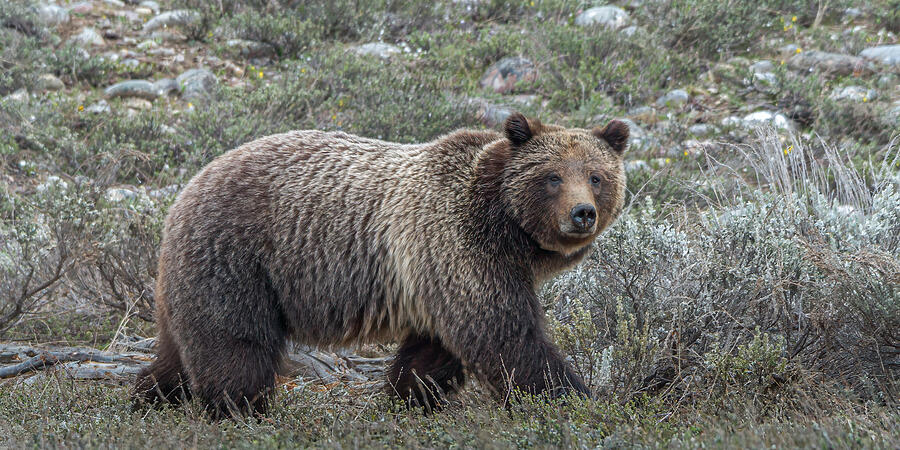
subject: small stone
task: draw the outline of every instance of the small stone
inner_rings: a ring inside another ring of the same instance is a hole
[[[628,173],[638,171],[649,171],[651,168],[647,162],[643,160],[636,160],[632,161],[626,161],[625,166],[625,171]]]
[[[85,111],[90,113],[97,114],[103,114],[111,112],[111,108],[106,100],[101,99],[100,101],[89,106],[85,108]]]
[[[376,56],[385,59],[390,58],[392,55],[401,53],[400,48],[390,44],[378,42],[373,42],[360,45],[352,50],[361,55],[370,56]]]
[[[788,66],[796,70],[813,70],[845,76],[850,75],[856,72],[871,70],[871,66],[861,58],[848,55],[811,50],[796,54],[788,60]]]
[[[140,15],[150,15],[154,13],[154,11],[149,8],[143,7],[138,7],[137,9],[136,7],[134,12]]]
[[[688,130],[692,135],[699,137],[704,137],[713,134],[718,131],[714,126],[707,124],[696,124],[689,127]]]
[[[137,67],[140,65],[140,61],[134,58],[128,58],[123,60],[122,60],[121,64],[125,67],[128,68],[132,68],[132,69]]]
[[[865,49],[860,54],[861,57],[874,61],[887,66],[900,67],[900,44],[895,45],[884,45]]]
[[[42,183],[36,187],[36,191],[40,193],[55,190],[61,191],[65,192],[68,188],[68,183],[57,176],[53,175],[48,176],[44,183]]]
[[[720,121],[721,126],[730,128],[731,127],[739,126],[743,123],[741,118],[734,116],[727,116]]]
[[[10,102],[27,102],[28,98],[28,92],[25,88],[21,88],[6,96],[2,100],[3,103]]]
[[[620,31],[620,34],[626,37],[632,37],[640,31],[640,28],[636,26],[630,26],[625,28]]]
[[[103,0],[104,3],[111,6],[118,8],[122,8],[125,7],[125,3],[120,0]]]
[[[105,42],[100,34],[94,29],[86,26],[78,35],[72,36],[69,40],[71,43],[82,46],[101,46],[105,45]]]
[[[168,78],[163,78],[153,83],[153,85],[157,91],[160,96],[166,96],[172,93],[179,93],[179,84],[174,79]]]
[[[780,130],[793,130],[797,128],[790,119],[780,113],[774,113],[767,111],[759,111],[747,115],[742,120],[742,125],[746,128],[755,128],[766,125],[771,126]]]
[[[856,8],[847,8],[844,12],[844,18],[847,19],[851,20],[861,16],[862,15],[862,11],[860,9]]]
[[[488,88],[497,93],[505,93],[511,91],[518,82],[531,82],[536,79],[537,73],[532,62],[526,58],[514,57],[508,57],[500,60],[492,65],[487,69],[480,82],[482,88]]]
[[[159,189],[152,190],[148,192],[149,197],[156,199],[161,199],[175,196],[179,191],[181,186],[172,184]]]
[[[144,80],[129,80],[112,85],[105,90],[105,94],[107,98],[114,98],[118,97],[129,98],[136,97],[151,100],[155,99],[158,95],[157,89],[151,82]]]
[[[837,101],[864,102],[874,101],[877,97],[877,93],[875,90],[869,89],[859,86],[848,86],[835,91],[828,97],[833,100]]]
[[[887,73],[880,76],[876,82],[877,86],[882,89],[891,89],[900,86],[900,78],[895,74],[891,73]]]
[[[764,73],[770,73],[775,71],[775,65],[771,61],[767,60],[761,60],[749,66],[749,70],[753,73],[759,74]]]
[[[132,97],[125,100],[124,105],[129,108],[140,110],[148,110],[152,109],[152,103],[149,101],[142,98],[136,98]]]
[[[191,69],[179,75],[176,79],[181,91],[182,98],[187,99],[192,99],[206,95],[216,85],[217,80],[214,74],[208,70],[204,69]]]
[[[166,29],[160,29],[152,32],[147,36],[153,39],[165,42],[178,42],[185,41],[186,37],[179,33]]]
[[[656,111],[652,108],[648,106],[641,106],[630,109],[626,114],[629,118],[643,122],[651,122],[656,119]]]
[[[166,28],[172,26],[190,25],[199,20],[201,16],[198,12],[190,10],[175,10],[159,14],[145,23],[142,30],[146,33],[162,28]]]
[[[56,91],[64,89],[65,85],[62,80],[55,76],[51,74],[43,74],[38,77],[35,85],[35,89],[41,92]]]
[[[142,7],[147,8],[151,10],[155,13],[157,13],[160,11],[160,7],[158,3],[155,1],[150,0],[140,1],[139,6]]]
[[[678,108],[687,103],[689,99],[689,95],[686,91],[679,89],[675,89],[660,97],[656,100],[656,105],[660,107],[665,107]]]
[[[171,48],[161,47],[162,48],[157,48],[146,51],[148,55],[161,56],[175,56],[175,50]]]
[[[225,45],[231,49],[234,52],[245,58],[270,58],[275,56],[276,54],[275,48],[270,44],[256,41],[237,39],[227,40]]]
[[[127,189],[121,188],[111,188],[106,191],[105,196],[107,201],[116,203],[119,202],[136,199],[139,195],[135,192]]]
[[[82,1],[69,6],[68,10],[70,13],[81,14],[85,14],[93,10],[93,4],[88,1]]]
[[[796,54],[796,52],[799,48],[799,46],[795,44],[788,44],[783,46],[778,49],[780,54],[784,57],[789,57]]]
[[[575,19],[575,24],[579,26],[601,26],[610,29],[619,29],[628,25],[629,19],[629,14],[621,8],[614,6],[601,6],[588,9],[578,15]]]
[[[37,16],[40,21],[49,26],[54,26],[69,22],[69,11],[66,9],[56,5],[42,5],[37,7]]]
[[[153,40],[145,40],[137,45],[136,48],[139,50],[145,51],[158,46],[157,42]]]

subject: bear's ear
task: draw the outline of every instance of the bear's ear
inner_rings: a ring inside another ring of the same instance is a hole
[[[533,130],[525,116],[518,112],[514,112],[504,121],[504,131],[507,138],[511,141],[514,146],[518,146],[523,144],[532,138],[537,130]]]
[[[629,137],[629,128],[627,124],[618,120],[613,120],[603,127],[596,127],[592,130],[592,134],[598,138],[606,141],[616,153],[621,153],[625,150]]]

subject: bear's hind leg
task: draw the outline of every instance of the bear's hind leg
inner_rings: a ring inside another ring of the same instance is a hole
[[[183,368],[178,349],[173,340],[164,319],[161,318],[160,334],[157,343],[157,357],[151,365],[141,370],[138,376],[133,395],[136,407],[142,404],[177,403],[190,399],[190,392],[187,385],[188,381]]]
[[[446,395],[453,393],[464,384],[465,378],[461,361],[447,350],[437,339],[413,334],[405,339],[388,371],[388,391],[399,396],[410,406],[422,406],[428,411],[441,407],[445,401]]]

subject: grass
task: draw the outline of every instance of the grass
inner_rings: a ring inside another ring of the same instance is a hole
[[[200,21],[170,30],[186,40],[154,40],[187,56],[182,66],[157,57],[129,67],[103,53],[131,49],[147,38],[127,18],[110,19],[110,26],[136,43],[109,38],[107,47],[83,53],[66,38],[115,14],[106,3],[57,27],[43,26],[27,0],[0,3],[0,99],[26,89],[25,99],[0,101],[0,340],[104,348],[119,334],[152,335],[153,285],[161,222],[179,187],[214,157],[254,138],[292,129],[337,130],[399,142],[423,142],[460,127],[484,128],[471,99],[517,108],[546,122],[585,128],[630,115],[645,136],[645,145],[629,149],[627,211],[601,239],[589,261],[544,287],[543,296],[553,336],[599,395],[597,401],[560,403],[525,400],[505,410],[474,386],[437,415],[404,410],[384,396],[350,383],[322,386],[294,380],[280,387],[268,417],[216,423],[205,420],[198,407],[131,411],[126,380],[74,381],[61,372],[33,378],[0,380],[0,446],[19,447],[294,447],[811,447],[894,448],[900,445],[898,405],[900,300],[900,198],[897,123],[888,113],[900,100],[900,88],[883,81],[894,68],[845,75],[790,70],[782,45],[855,55],[865,47],[897,43],[896,0],[823,2],[767,0],[760,4],[713,0],[646,1],[640,8],[626,5],[635,33],[575,25],[575,16],[595,3],[549,0],[464,2],[317,0],[307,2],[161,0],[162,10],[197,9]],[[219,83],[203,98],[158,97],[148,110],[131,109],[123,99],[107,99],[112,113],[88,113],[111,83],[139,77],[154,81],[200,65],[212,70]],[[504,96],[480,87],[487,67],[505,57],[528,57],[539,73]],[[721,121],[762,110],[782,113],[796,123],[796,133],[757,131]],[[230,38],[270,44],[275,54],[249,60],[229,49]],[[397,45],[402,51],[386,60],[356,54],[355,45],[376,41]],[[848,85],[877,90],[877,97],[858,103],[832,100],[831,93]],[[749,65],[764,58],[776,64],[773,84],[754,83]],[[656,99],[672,89],[686,89],[691,99],[681,107],[654,107]],[[47,73],[62,79],[65,89],[41,93],[36,80]],[[710,124],[713,134],[696,138],[687,131],[693,124]],[[135,192],[132,199],[112,200],[110,188]],[[857,8],[863,14],[850,20],[844,9]]]

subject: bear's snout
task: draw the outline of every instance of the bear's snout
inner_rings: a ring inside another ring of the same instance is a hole
[[[576,232],[583,233],[592,232],[596,221],[596,216],[597,216],[595,207],[591,205],[582,203],[575,206],[570,213],[571,221]]]

